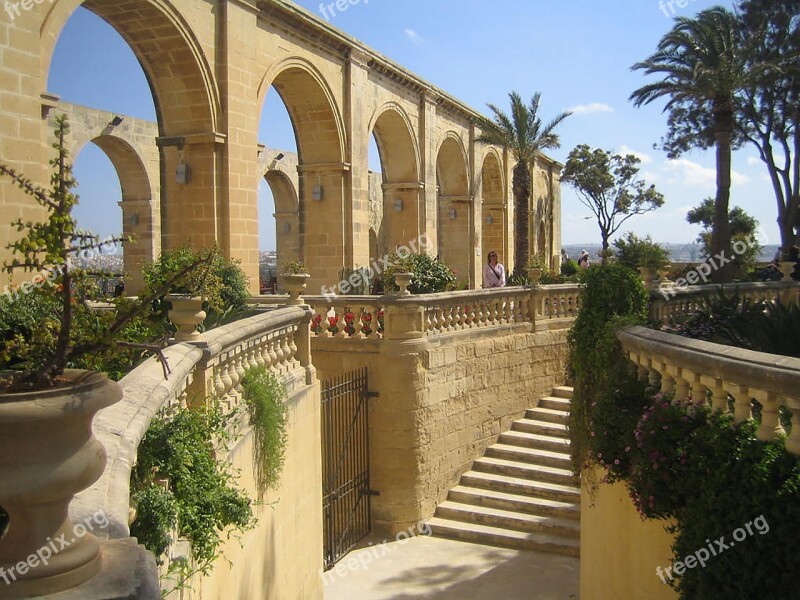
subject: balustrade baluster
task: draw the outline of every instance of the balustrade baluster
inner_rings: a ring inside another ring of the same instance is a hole
[[[773,392],[768,392],[751,390],[751,396],[755,397],[762,405],[761,414],[761,422],[755,436],[760,440],[765,441],[773,441],[779,436],[785,434],[785,430],[780,421],[777,394]]]
[[[737,424],[752,419],[752,414],[751,395],[750,397],[748,386],[744,385],[739,385],[733,384],[729,390],[728,390],[734,398],[734,419]]]
[[[787,451],[795,455],[800,455],[800,401],[796,398],[785,398],[784,405],[792,412],[791,423],[791,430],[786,441],[786,447]]]

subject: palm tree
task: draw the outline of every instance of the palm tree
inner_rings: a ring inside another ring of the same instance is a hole
[[[529,105],[525,104],[518,92],[511,92],[509,96],[511,103],[511,117],[492,103],[487,105],[493,114],[493,120],[483,116],[477,120],[477,125],[481,132],[476,141],[505,148],[511,152],[516,164],[513,171],[513,186],[515,221],[515,247],[513,276],[518,277],[525,274],[528,265],[529,249],[529,206],[531,191],[531,167],[538,153],[546,149],[557,148],[561,145],[558,135],[554,133],[557,126],[572,113],[564,112],[545,125],[538,115],[541,93],[535,93]]]
[[[637,89],[630,98],[638,108],[664,96],[669,98],[664,111],[670,111],[671,134],[683,127],[677,136],[683,136],[681,147],[702,146],[703,134],[711,134],[716,151],[717,186],[711,244],[712,255],[725,252],[726,258],[731,258],[730,248],[731,236],[728,219],[731,181],[731,163],[732,145],[735,128],[735,96],[745,83],[746,71],[741,53],[740,32],[736,16],[725,8],[715,7],[699,13],[694,19],[681,17],[675,19],[675,25],[660,41],[654,54],[633,66],[631,70],[644,70],[647,75],[660,74],[664,79]],[[713,281],[721,282],[730,277],[730,268],[714,270]],[[687,129],[686,124],[693,118],[693,123]]]

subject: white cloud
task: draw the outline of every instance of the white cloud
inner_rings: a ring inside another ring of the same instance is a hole
[[[748,156],[746,160],[747,164],[751,166],[762,166],[764,165],[763,161],[759,158],[758,157]]]
[[[607,113],[614,112],[614,109],[610,106],[603,103],[595,102],[593,103],[578,105],[567,109],[567,111],[571,112],[577,115],[585,115],[597,113]]]
[[[405,28],[404,32],[407,38],[413,43],[417,44],[421,43],[424,39],[414,30],[409,28]]]
[[[619,153],[624,156],[629,154],[634,156],[640,160],[642,164],[647,164],[652,163],[653,159],[650,155],[640,152],[634,150],[623,144],[619,148]]]
[[[688,159],[682,158],[680,159],[668,160],[664,163],[663,170],[668,173],[672,174],[674,178],[673,182],[678,183],[692,187],[697,187],[712,188],[716,186],[716,170],[713,168],[708,168],[701,165]],[[742,185],[750,182],[750,178],[736,171],[732,171],[731,176],[732,183],[736,185]]]

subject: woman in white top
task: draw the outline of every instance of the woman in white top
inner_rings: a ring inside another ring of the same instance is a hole
[[[491,251],[488,255],[488,263],[485,267],[483,273],[483,288],[489,288],[504,287],[506,284],[506,276],[504,266],[498,262],[498,257],[496,251]]]

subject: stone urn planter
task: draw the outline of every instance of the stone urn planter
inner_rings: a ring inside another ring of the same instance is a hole
[[[279,276],[279,280],[281,287],[289,293],[288,305],[301,305],[304,303],[301,297],[302,292],[307,288],[307,281],[311,276],[306,273],[284,273]]]
[[[413,278],[413,273],[404,273],[395,273],[395,282],[399,289],[398,294],[402,296],[411,295],[411,293],[408,289],[412,282]]]
[[[536,267],[528,269],[528,276],[530,280],[532,285],[538,285],[541,279],[543,271],[541,268]]]
[[[796,263],[792,261],[784,261],[780,263],[780,271],[783,275],[782,280],[785,281],[792,281],[792,276],[794,269]]]
[[[657,269],[650,267],[639,267],[639,271],[644,284],[645,288],[649,289],[653,288],[656,284],[658,276]]]
[[[184,294],[171,294],[166,297],[167,301],[171,303],[172,307],[169,312],[169,319],[176,326],[177,330],[175,337],[175,342],[195,341],[200,338],[200,334],[197,330],[197,326],[204,321],[207,315],[202,306],[203,302],[201,297]]]
[[[63,376],[71,385],[32,392],[0,393],[0,504],[8,516],[8,528],[0,543],[0,573],[5,573],[11,583],[0,582],[0,598],[16,598],[51,594],[77,586],[90,579],[101,569],[100,543],[83,524],[73,525],[68,516],[69,504],[76,493],[87,488],[99,478],[105,468],[106,452],[93,435],[91,425],[96,412],[122,399],[122,389],[103,374],[85,371],[67,370]]]

